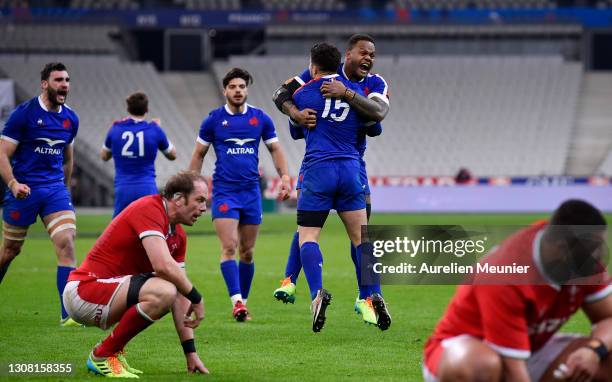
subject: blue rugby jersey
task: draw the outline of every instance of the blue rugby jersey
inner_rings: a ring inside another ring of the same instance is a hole
[[[259,182],[258,159],[260,139],[266,144],[270,144],[278,140],[272,120],[264,111],[246,103],[243,114],[233,114],[227,105],[221,107],[211,111],[201,125],[197,142],[206,146],[213,144],[216,156],[215,171],[213,175],[213,182],[239,186],[246,184],[255,184]]]
[[[113,124],[107,134],[103,148],[111,151],[115,164],[115,186],[127,184],[155,182],[155,161],[158,151],[169,152],[173,147],[162,128],[154,122],[126,118]]]
[[[293,96],[294,103],[298,109],[311,108],[317,112],[317,123],[314,129],[303,129],[306,142],[306,151],[302,167],[306,169],[316,163],[327,160],[342,159],[360,159],[360,154],[357,147],[358,133],[363,124],[357,113],[351,109],[349,104],[338,99],[330,98],[324,98],[320,91],[321,84],[325,81],[331,81],[336,80],[344,82],[345,86],[361,94],[361,90],[349,81],[340,77],[337,73],[312,80],[296,91]]]
[[[78,131],[79,121],[77,114],[66,105],[61,106],[58,112],[48,111],[40,97],[34,97],[18,106],[10,115],[2,132],[2,138],[18,145],[11,159],[14,177],[20,182],[32,186],[49,184],[57,182],[63,182],[64,178],[63,166],[64,154],[67,145],[72,144]]]

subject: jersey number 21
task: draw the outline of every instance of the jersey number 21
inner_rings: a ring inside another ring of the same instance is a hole
[[[130,131],[126,131],[122,134],[121,138],[126,141],[122,148],[121,155],[127,157],[136,157],[131,149],[135,139],[135,135],[138,141],[138,157],[144,157],[144,131],[137,132],[136,134]]]

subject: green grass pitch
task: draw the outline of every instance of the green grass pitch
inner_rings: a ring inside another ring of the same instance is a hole
[[[336,216],[330,216],[321,237],[321,246],[324,257],[324,285],[334,294],[326,325],[321,333],[312,333],[307,284],[302,274],[299,279],[296,305],[285,305],[273,299],[272,293],[283,276],[285,262],[295,223],[295,215],[265,215],[255,252],[255,276],[248,304],[254,320],[239,324],[231,318],[231,307],[219,268],[219,246],[208,213],[188,233],[187,271],[191,279],[205,295],[206,318],[196,332],[196,343],[200,356],[212,374],[205,379],[212,381],[323,380],[346,380],[350,379],[420,381],[422,346],[443,312],[455,286],[383,286],[394,324],[386,333],[364,324],[352,310],[356,294],[356,282],[345,232]],[[39,222],[31,229],[22,253],[13,263],[0,289],[0,364],[34,362],[54,362],[73,363],[76,374],[61,379],[66,380],[101,379],[86,372],[85,361],[90,349],[107,334],[97,328],[60,328],[58,298],[55,283],[56,262],[51,243]],[[132,340],[127,348],[129,363],[145,372],[143,379],[165,381],[194,380],[203,376],[190,376],[186,373],[184,357],[169,315]],[[374,214],[370,224],[527,224],[545,215],[390,215]],[[80,262],[110,219],[110,216],[79,216],[76,252]],[[589,325],[581,314],[565,325],[565,331],[587,332]],[[0,380],[58,380],[60,377],[0,376]]]

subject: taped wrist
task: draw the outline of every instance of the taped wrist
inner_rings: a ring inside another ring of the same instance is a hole
[[[194,285],[191,291],[187,294],[184,296],[193,304],[199,304],[202,300],[202,296],[197,290]]]
[[[186,340],[181,343],[183,350],[185,354],[193,353],[197,352],[196,351],[194,339],[189,339],[187,340]]]

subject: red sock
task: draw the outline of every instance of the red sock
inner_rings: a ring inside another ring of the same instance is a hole
[[[131,339],[151,325],[154,322],[143,317],[137,310],[138,304],[131,307],[126,311],[117,325],[111,333],[94,351],[94,356],[99,358],[113,356],[124,348],[124,347]]]

